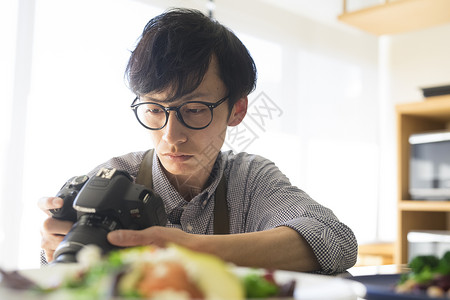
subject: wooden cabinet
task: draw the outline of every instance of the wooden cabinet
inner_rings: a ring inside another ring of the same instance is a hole
[[[395,263],[400,264],[407,263],[408,257],[408,250],[407,233],[413,230],[450,230],[450,201],[421,201],[411,200],[409,194],[409,161],[410,153],[409,136],[414,133],[441,130],[450,130],[450,95],[441,96],[428,98],[424,101],[397,105],[396,110],[397,115],[398,171],[398,236],[395,257]]]

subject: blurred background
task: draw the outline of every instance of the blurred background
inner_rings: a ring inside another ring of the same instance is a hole
[[[68,178],[84,174],[111,157],[152,147],[150,139],[129,108],[133,98],[125,83],[124,72],[129,55],[147,21],[171,7],[191,7],[208,13],[235,32],[252,54],[258,68],[258,87],[250,96],[250,113],[263,104],[277,112],[262,120],[250,114],[240,128],[248,134],[240,140],[230,132],[224,148],[260,154],[274,161],[296,186],[304,190],[319,202],[331,208],[339,218],[353,229],[360,244],[396,241],[396,213],[397,181],[395,104],[423,99],[420,88],[450,82],[450,28],[448,24],[401,34],[376,36],[338,21],[337,16],[342,13],[342,2],[337,0],[298,1],[252,0],[182,0],[1,0],[0,9],[0,265],[9,268],[35,268],[39,266],[40,238],[39,229],[45,216],[35,205],[41,196],[54,196]],[[377,1],[348,1],[348,9],[356,9],[377,3]]]

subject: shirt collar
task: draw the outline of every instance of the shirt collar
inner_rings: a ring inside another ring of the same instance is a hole
[[[169,181],[163,170],[155,151],[153,158],[152,174],[153,172],[153,183],[154,191],[161,196],[164,201],[166,208],[166,212],[169,213],[177,207],[182,207],[187,204],[187,201],[183,198]],[[224,172],[225,162],[225,157],[219,152],[207,183],[207,187],[200,193],[189,202],[196,203],[204,208],[214,193]]]

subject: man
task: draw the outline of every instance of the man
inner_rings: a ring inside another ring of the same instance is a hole
[[[152,173],[151,187],[163,199],[168,218],[167,227],[156,226],[141,230],[119,230],[108,233],[109,243],[119,246],[133,246],[149,244],[163,246],[171,242],[196,250],[214,254],[226,260],[242,266],[328,273],[341,272],[355,264],[358,245],[351,230],[337,219],[330,210],[313,201],[307,194],[291,184],[272,162],[259,156],[243,153],[221,152],[227,126],[236,126],[241,122],[247,111],[248,95],[254,88],[256,81],[256,67],[246,48],[232,32],[220,24],[193,10],[175,9],[154,18],[147,24],[136,48],[131,55],[127,68],[129,87],[137,96],[132,105],[138,121],[148,129],[154,145],[154,155],[138,152],[111,159],[100,167],[112,167],[125,170],[135,179],[142,170]],[[71,222],[55,220],[50,217],[42,224],[42,245],[48,261],[52,260],[55,249],[72,226]],[[225,198],[228,234],[214,234],[218,221],[215,205],[221,196]],[[62,206],[62,199],[52,197],[39,199],[39,207],[50,216],[48,210]],[[151,166],[141,167],[146,159],[151,162]]]

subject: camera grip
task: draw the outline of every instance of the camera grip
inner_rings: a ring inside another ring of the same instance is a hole
[[[83,186],[88,181],[89,177],[85,175],[81,176],[76,176],[71,178],[65,183],[56,196],[63,199],[63,207],[55,209],[50,209],[50,214],[51,212],[53,218],[75,222],[77,221],[77,211],[73,207],[73,203],[76,197]]]

